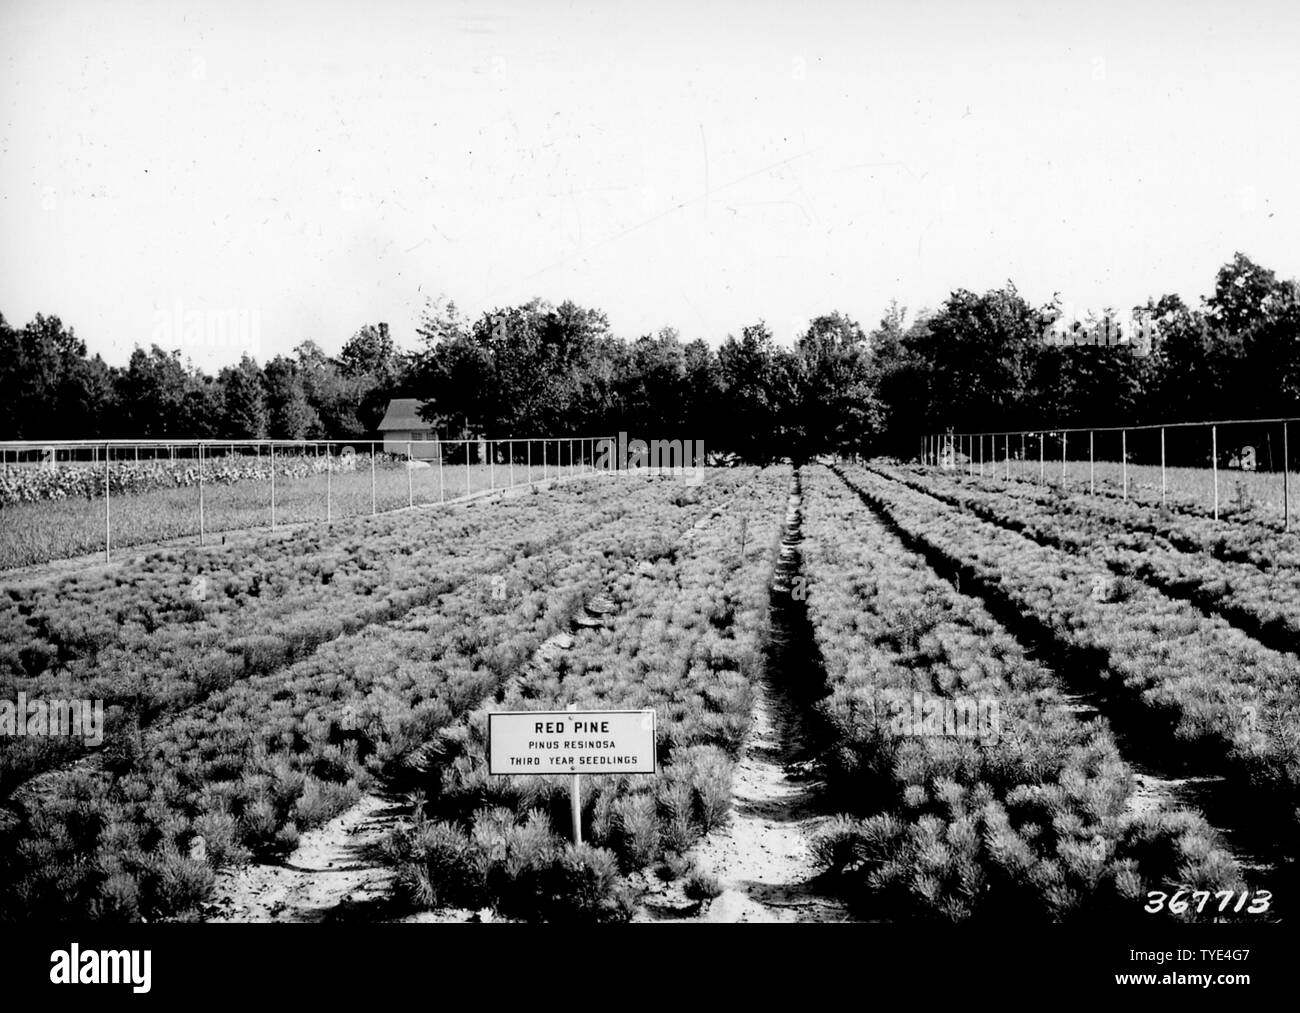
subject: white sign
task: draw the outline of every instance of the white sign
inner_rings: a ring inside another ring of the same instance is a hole
[[[516,774],[615,774],[656,772],[655,737],[655,711],[649,710],[493,712],[489,714],[489,772],[493,775]]]

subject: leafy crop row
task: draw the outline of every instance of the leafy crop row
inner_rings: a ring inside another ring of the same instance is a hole
[[[104,497],[106,474],[110,496],[137,494],[159,489],[194,487],[201,481],[197,458],[179,460],[112,461],[106,469],[104,464],[61,464],[56,467],[16,466],[0,467],[0,509],[14,504],[69,499],[91,499]],[[271,456],[241,455],[208,457],[202,468],[203,483],[215,486],[254,480],[267,481],[271,473]],[[275,475],[287,478],[303,478],[349,467],[370,467],[370,454],[356,454],[346,466],[337,456],[278,452],[274,459]],[[380,453],[375,455],[377,467],[393,467],[399,460],[392,455]]]

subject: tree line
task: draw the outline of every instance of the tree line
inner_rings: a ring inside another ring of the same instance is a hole
[[[399,351],[386,324],[364,325],[331,357],[310,340],[260,365],[248,356],[210,376],[172,350],[137,347],[125,367],[110,367],[56,317],[39,315],[24,327],[12,327],[0,315],[0,439],[183,438],[365,439],[373,435],[390,397],[417,397],[429,403],[429,420],[449,438],[594,435],[624,431],[641,438],[702,440],[708,450],[759,463],[829,452],[913,455],[922,433],[1117,425],[1300,415],[1300,287],[1238,253],[1217,274],[1213,293],[1191,306],[1177,295],[1164,295],[1132,309],[1157,335],[1146,355],[1129,343],[1112,347],[1044,341],[1051,325],[1080,336],[1108,323],[1117,335],[1127,326],[1110,307],[1091,319],[1060,322],[1060,301],[1034,307],[1011,284],[983,293],[955,290],[937,309],[909,316],[895,303],[869,332],[841,312],[818,316],[790,346],[780,344],[762,320],[729,335],[715,348],[703,339],[686,340],[670,326],[629,341],[614,335],[604,312],[566,301],[557,306],[539,299],[466,319],[452,302],[429,301],[417,326],[417,350]]]

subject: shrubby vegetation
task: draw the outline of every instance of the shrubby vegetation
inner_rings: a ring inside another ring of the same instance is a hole
[[[589,527],[607,524],[627,512],[616,497],[558,489],[551,492],[553,508],[571,519],[559,528],[534,499],[514,499],[474,513],[436,513],[422,521],[423,543],[412,544],[408,518],[386,517],[268,539],[255,546],[214,547],[200,555],[185,551],[157,551],[126,567],[11,587],[0,600],[0,699],[13,699],[17,692],[54,699],[72,695],[104,700],[108,711],[109,752],[124,748],[141,728],[243,678],[264,674],[312,654],[324,643],[374,624],[392,621],[501,566],[519,544],[538,549],[566,541]],[[78,750],[76,740],[17,739],[0,741],[0,792]],[[577,516],[576,505],[585,505],[586,517]]]
[[[1240,871],[1201,818],[1185,812],[1136,817],[1127,811],[1135,781],[1104,724],[1077,721],[1054,675],[1031,659],[975,598],[959,593],[905,546],[828,472],[818,467],[806,478],[805,569],[810,581],[809,610],[831,693],[822,706],[833,733],[825,770],[834,803],[847,811],[817,840],[817,854],[848,895],[873,917],[951,920],[1141,920],[1145,891],[1192,883],[1199,889],[1227,889],[1242,885]],[[950,698],[963,697],[997,701],[1000,720],[996,740],[898,735],[881,704],[892,692]]]
[[[722,504],[670,539],[661,525],[630,532],[623,551],[632,565],[612,575],[604,590],[617,607],[603,629],[578,632],[569,652],[537,657],[491,701],[491,709],[644,708],[657,710],[660,775],[584,776],[582,806],[583,848],[571,846],[568,788],[563,779],[539,776],[491,777],[487,772],[487,706],[440,733],[424,752],[417,818],[394,835],[388,847],[406,898],[421,906],[493,907],[506,916],[619,920],[629,917],[634,897],[624,876],[650,867],[663,876],[685,875],[688,888],[702,895],[714,889],[683,857],[700,836],[724,823],[730,810],[732,762],[749,727],[752,693],[767,623],[765,581],[775,563],[776,520],[791,475],[787,468],[717,477],[706,486],[705,498]]]
[[[28,755],[16,739],[5,748],[9,790],[0,827],[0,918],[158,918],[191,915],[222,865],[290,851],[300,834],[348,808],[368,783],[404,769],[421,746],[483,702],[551,635],[565,628],[585,599],[629,566],[629,532],[656,528],[667,541],[714,505],[707,497],[684,508],[668,504],[672,482],[580,485],[501,503],[475,514],[434,515],[431,540],[412,540],[404,517],[369,519],[304,542],[268,538],[262,552],[162,554],[46,593],[11,591],[3,620],[15,636],[5,660],[11,685],[42,693],[108,697],[110,742],[90,763],[66,766],[67,755]],[[87,610],[103,600],[105,580],[121,594],[122,614],[95,617],[68,606],[80,589]],[[198,577],[208,578],[209,600],[195,603],[189,590]],[[513,593],[499,601],[491,577],[503,577]],[[190,858],[190,848],[201,835],[207,856]]]
[[[1275,557],[1262,569],[1251,559],[1220,559],[1208,552],[1222,536],[1199,548],[1194,536],[1184,536],[1179,547],[1152,533],[1153,521],[1132,531],[1115,523],[1127,512],[1103,507],[1083,511],[1070,509],[1072,497],[1009,495],[958,475],[932,474],[876,463],[877,471],[1006,529],[1021,533],[1042,545],[1059,548],[1091,559],[1100,573],[1114,573],[1140,579],[1172,597],[1188,600],[1209,614],[1218,615],[1274,649],[1300,654],[1300,569],[1278,568]],[[1265,528],[1255,532],[1258,547],[1277,542],[1283,555],[1299,541]]]
[[[1149,735],[1158,736],[1185,757],[1198,756],[1222,766],[1240,788],[1242,804],[1250,807],[1252,821],[1274,831],[1293,854],[1300,826],[1300,691],[1296,684],[1296,655],[1268,649],[1221,618],[1207,616],[1188,603],[1168,597],[1139,580],[1130,580],[1120,594],[1096,595],[1097,565],[978,518],[862,467],[845,469],[853,484],[910,536],[990,598],[1005,604],[1100,684],[1096,687],[1139,714]]]

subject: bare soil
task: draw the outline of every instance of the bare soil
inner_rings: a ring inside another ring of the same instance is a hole
[[[319,828],[303,835],[295,851],[282,864],[255,863],[219,874],[213,902],[204,910],[206,922],[324,922],[359,913],[386,904],[391,893],[392,871],[378,862],[374,852],[384,835],[393,827],[402,808],[378,796],[367,795],[356,806]]]
[[[817,811],[815,801],[818,784],[799,757],[803,743],[802,724],[797,708],[762,681],[755,685],[756,697],[751,733],[742,751],[733,781],[735,807],[728,827],[708,837],[692,854],[701,870],[716,876],[723,890],[694,920],[710,922],[817,922],[850,920],[845,906],[820,887],[810,841],[831,817]]]

